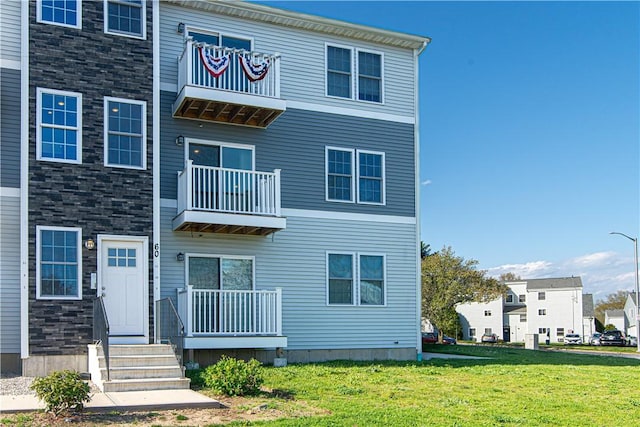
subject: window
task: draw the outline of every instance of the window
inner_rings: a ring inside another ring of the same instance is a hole
[[[492,328],[485,328],[484,331],[485,331],[484,334],[492,334]]]
[[[105,0],[104,8],[105,22],[105,32],[109,34],[114,34],[138,38],[146,38],[146,2],[142,0]]]
[[[539,309],[538,311],[538,315],[543,316],[547,315],[546,314],[546,309]]]
[[[491,310],[485,310],[484,312],[484,316],[486,316],[487,317],[492,315],[491,312]]]
[[[252,51],[252,40],[248,39],[211,32],[203,30],[192,29],[188,29],[184,34],[195,42],[199,42],[214,46],[218,46],[239,49],[243,49],[247,51]]]
[[[196,289],[219,290],[252,290],[254,287],[254,261],[253,257],[230,256],[196,255],[187,254],[187,275],[188,285]]]
[[[539,328],[539,334],[546,334],[550,331],[549,330],[548,328]]]
[[[527,320],[527,315],[525,314],[520,314],[520,322],[526,322]]]
[[[526,299],[526,296],[523,294],[522,294],[518,296],[519,303],[525,303]]]
[[[354,202],[354,199],[363,204],[385,204],[385,153],[378,152],[330,147],[326,147],[325,160],[326,166],[326,201]],[[357,197],[354,198],[355,186],[357,182]],[[357,164],[354,169],[354,160],[357,155]]]
[[[37,5],[37,22],[65,26],[75,28],[81,28],[81,0],[40,0]]]
[[[136,249],[120,248],[109,248],[107,255],[107,265],[110,267],[136,267]]]
[[[115,98],[105,97],[104,104],[105,114],[105,164],[109,166],[140,169],[146,169],[146,103],[142,101],[133,101]]]
[[[546,300],[546,293],[544,292],[539,292],[538,295],[538,300]]]
[[[508,294],[507,296],[506,294],[505,301],[507,303],[513,303],[513,296],[512,294]]]
[[[385,269],[385,256],[373,254],[337,253],[327,253],[327,295],[328,304],[355,305],[386,305],[385,291],[386,274]]]
[[[326,95],[336,97],[354,99],[353,91],[355,82],[357,100],[379,103],[383,103],[383,75],[382,68],[383,54],[346,47],[326,45]]]
[[[82,95],[77,93],[37,88],[37,115],[36,119],[37,133],[37,160],[48,160],[71,163],[81,163],[82,121],[80,112],[82,107]]]
[[[563,337],[564,337],[564,328],[557,328],[557,334],[558,338]]]
[[[469,337],[472,338],[476,337],[476,329],[474,328],[469,328]]]
[[[82,275],[81,266],[81,229],[65,227],[46,227],[36,226],[36,295],[38,299],[81,299],[81,279]]]

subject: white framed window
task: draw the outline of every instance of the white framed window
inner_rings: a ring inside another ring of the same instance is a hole
[[[250,171],[254,170],[255,164],[255,147],[251,145],[230,143],[225,142],[185,138],[185,158],[193,161],[194,165],[225,168],[226,169],[246,170]]]
[[[469,337],[473,339],[474,338],[476,337],[476,328],[469,328]]]
[[[556,333],[558,338],[564,337],[565,333],[564,335],[564,328],[557,328],[557,332]]]
[[[527,315],[525,314],[520,314],[520,322],[526,322],[527,320]]]
[[[253,290],[255,287],[255,257],[251,256],[219,255],[209,254],[187,253],[185,257],[185,283],[194,289],[213,290]]]
[[[36,226],[36,299],[53,299],[78,300],[82,298],[82,263],[81,228],[71,227],[58,227]]]
[[[327,292],[327,305],[336,305],[382,306],[386,305],[386,255],[380,254],[345,252],[327,252],[326,256]]]
[[[82,94],[73,92],[41,88],[36,89],[37,102],[36,125],[37,129],[36,144],[36,159],[45,160],[70,163],[81,163],[82,143]]]
[[[326,96],[377,103],[384,103],[383,88],[383,70],[384,58],[382,53],[358,48],[325,43]]]
[[[109,97],[104,97],[104,119],[105,127],[104,146],[105,166],[138,169],[146,169],[146,102]]]
[[[491,310],[484,310],[484,316],[487,317],[491,316],[492,315]]]
[[[63,26],[80,29],[82,20],[82,0],[37,0],[36,15],[37,22]]]
[[[542,316],[546,316],[546,309],[538,309],[538,315]]]
[[[539,334],[546,334],[550,331],[549,330],[548,328],[539,328]]]
[[[505,298],[505,302],[508,303],[513,303],[513,295],[511,294],[507,294]]]
[[[546,293],[544,292],[538,292],[538,300],[546,300]]]
[[[385,153],[381,152],[327,146],[325,149],[326,201],[341,202],[381,205],[386,203]]]
[[[146,39],[146,0],[104,0],[104,29],[105,33],[142,39]]]
[[[492,334],[492,328],[485,328],[484,330],[484,334]]]
[[[526,295],[522,294],[521,293],[518,297],[519,304],[520,303],[525,303],[526,301]]]

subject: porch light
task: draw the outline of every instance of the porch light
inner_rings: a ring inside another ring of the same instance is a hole
[[[179,262],[183,262],[185,260],[185,256],[184,253],[181,252],[176,255],[176,260]]]
[[[177,31],[179,34],[183,34],[185,29],[185,24],[182,22],[181,22],[178,24]]]
[[[175,141],[176,145],[181,146],[184,144],[184,136],[180,135],[176,137]]]
[[[95,247],[95,242],[93,239],[89,238],[90,239],[85,240],[84,245],[87,250],[93,250]]]

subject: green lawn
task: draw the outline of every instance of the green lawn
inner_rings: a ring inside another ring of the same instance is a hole
[[[294,401],[273,399],[269,405],[285,407],[303,401],[308,405],[325,411],[327,415],[262,422],[255,425],[301,426],[494,426],[498,425],[555,426],[640,426],[640,360],[607,356],[581,355],[563,352],[533,351],[513,348],[478,346],[435,346],[425,346],[425,351],[446,351],[490,358],[483,360],[452,360],[434,359],[421,362],[339,362],[319,364],[291,365],[285,368],[265,368],[265,386],[279,390],[281,394],[293,396]]]

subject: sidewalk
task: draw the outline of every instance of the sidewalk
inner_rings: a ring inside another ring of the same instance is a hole
[[[192,390],[180,389],[175,390],[134,391],[128,392],[93,393],[90,402],[85,405],[85,411],[98,411],[117,410],[121,411],[144,410],[158,410],[192,408],[220,408],[224,406],[218,402]],[[44,409],[45,405],[34,395],[1,395],[0,400],[0,413],[28,412]]]

